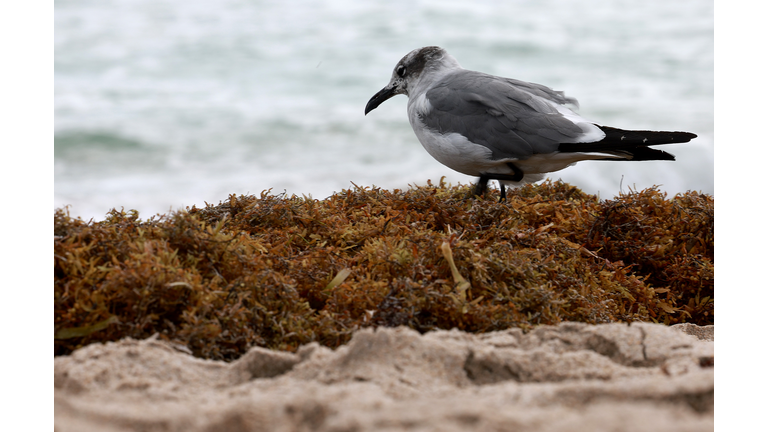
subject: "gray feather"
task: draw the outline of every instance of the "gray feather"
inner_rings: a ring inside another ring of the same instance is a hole
[[[577,104],[576,100],[542,85],[510,79],[496,77],[478,72],[460,70],[449,74],[425,94],[434,110],[421,119],[427,127],[442,134],[459,133],[472,142],[486,146],[491,150],[493,159],[526,158],[533,154],[555,152],[561,142],[572,142],[583,133],[582,129],[561,115],[556,109],[541,98],[560,104]]]

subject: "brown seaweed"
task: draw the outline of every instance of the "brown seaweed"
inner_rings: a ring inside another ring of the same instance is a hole
[[[354,187],[322,200],[264,192],[259,196],[233,195],[221,203],[141,220],[135,211],[112,210],[104,221],[88,222],[70,216],[65,208],[54,211],[55,355],[67,354],[88,343],[110,341],[125,337],[144,338],[154,335],[188,346],[196,356],[213,359],[236,359],[253,345],[290,351],[313,340],[333,348],[348,341],[352,332],[360,327],[405,325],[422,332],[440,328],[479,332],[573,321],[592,323],[646,321],[670,324],[688,322],[701,325],[714,324],[714,198],[692,191],[669,198],[654,188],[622,194],[610,200],[601,200],[563,182],[546,182],[509,191],[506,203],[498,203],[498,193],[489,193],[481,199],[467,199],[471,187],[441,184],[400,190]]]

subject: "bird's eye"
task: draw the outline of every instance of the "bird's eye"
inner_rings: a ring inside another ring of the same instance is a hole
[[[407,70],[405,66],[401,65],[398,65],[396,69],[396,72],[398,76],[403,77],[406,73]]]

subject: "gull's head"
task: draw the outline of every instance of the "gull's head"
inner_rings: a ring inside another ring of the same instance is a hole
[[[413,50],[401,59],[394,68],[390,82],[370,99],[365,108],[365,115],[393,96],[400,94],[412,95],[415,89],[422,88],[427,88],[444,74],[460,67],[457,61],[442,48],[435,46],[430,46]]]

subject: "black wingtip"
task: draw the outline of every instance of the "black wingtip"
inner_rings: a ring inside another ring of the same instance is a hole
[[[605,144],[614,144],[620,146],[624,145],[629,146],[645,146],[688,142],[697,137],[694,133],[679,131],[659,131],[637,130],[626,130],[610,127],[600,125],[596,125],[607,135],[601,142]]]
[[[634,148],[625,150],[628,153],[632,153],[632,158],[628,160],[637,161],[654,161],[658,160],[675,161],[675,156],[672,154],[661,150],[643,146],[639,146]]]
[[[601,152],[630,155],[626,160],[640,161],[657,160],[664,160],[675,161],[674,155],[663,151],[651,148],[648,146],[668,144],[687,143],[698,136],[694,133],[678,131],[664,131],[624,130],[595,124],[607,135],[601,141],[587,143],[561,143],[557,149],[562,152]]]

